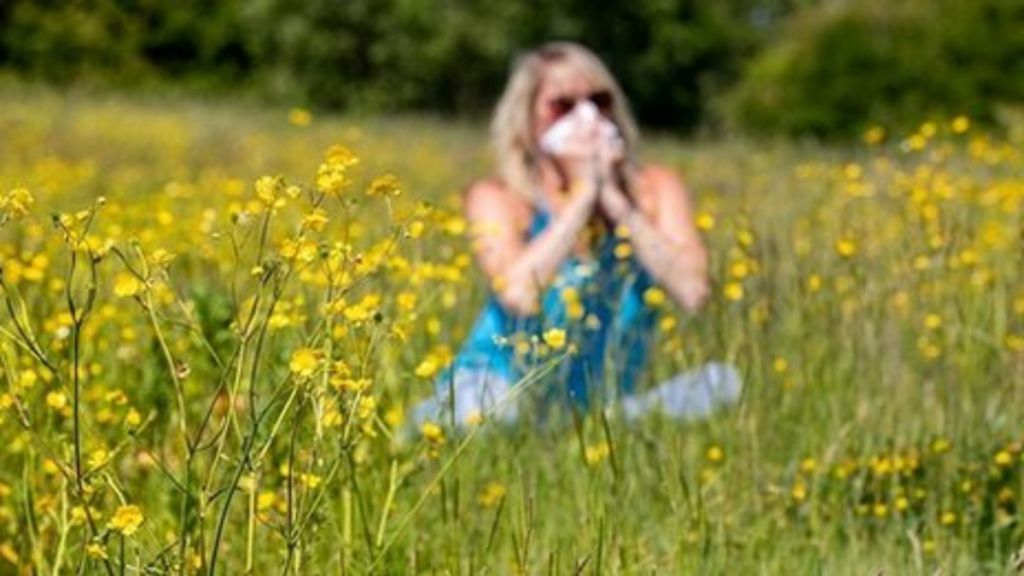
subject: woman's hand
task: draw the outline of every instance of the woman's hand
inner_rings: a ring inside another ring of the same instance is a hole
[[[615,224],[627,227],[636,256],[642,265],[678,304],[692,312],[700,308],[710,294],[708,278],[707,254],[693,221],[688,191],[670,170],[648,168],[644,182],[650,188],[647,192],[657,208],[656,216],[648,217],[631,203],[616,185],[604,186],[599,195],[599,202],[602,210]]]
[[[466,215],[474,230],[473,246],[479,263],[492,282],[492,286],[499,301],[506,310],[518,316],[534,315],[539,309],[540,297],[572,250],[595,209],[598,189],[592,185],[576,193],[563,204],[556,217],[543,230],[528,241],[524,240],[522,228],[512,225],[513,215],[522,210],[518,199],[498,182],[482,181],[468,188],[464,198]]]
[[[601,170],[599,159],[600,149],[598,136],[589,130],[581,129],[574,132],[568,137],[556,158],[558,164],[563,171],[571,189],[583,186],[596,188],[596,180]]]
[[[556,161],[571,187],[588,186],[600,187],[602,181],[608,181],[615,168],[624,159],[623,146],[616,127],[604,118],[584,114],[565,120],[565,124],[557,125],[542,139],[542,145]]]
[[[613,139],[607,138],[602,140],[597,152],[597,163],[599,189],[598,194],[598,205],[601,211],[613,222],[617,222],[626,217],[629,211],[633,210],[633,204],[620,187],[619,183],[618,172],[624,159],[621,143]]]

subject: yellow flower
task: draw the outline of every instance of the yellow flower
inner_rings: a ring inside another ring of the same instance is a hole
[[[481,506],[488,508],[496,506],[505,496],[507,491],[504,485],[498,482],[489,482],[484,488],[478,497],[478,501]]]
[[[315,241],[307,238],[299,239],[287,238],[282,241],[279,252],[282,257],[289,261],[296,260],[305,263],[310,263],[315,259],[318,253],[318,247]]]
[[[7,218],[16,218],[27,215],[30,207],[34,202],[34,196],[25,188],[21,187],[17,187],[8,192],[5,196],[0,197],[0,209]]]
[[[836,242],[835,248],[837,253],[842,257],[847,258],[851,257],[857,253],[857,245],[852,239],[846,238],[842,238]]]
[[[318,351],[310,348],[301,348],[293,352],[289,365],[289,367],[292,373],[302,378],[309,378],[315,373],[320,363]]]
[[[397,177],[390,174],[376,177],[371,183],[366,191],[367,196],[382,197],[391,197],[400,195],[402,191],[400,183]]]
[[[745,261],[741,260],[733,263],[730,267],[730,273],[735,279],[741,280],[750,274],[750,265]]]
[[[262,176],[256,180],[255,185],[256,197],[261,202],[264,207],[280,207],[284,201],[280,196],[284,189],[285,185],[283,178],[280,176]]]
[[[457,216],[453,216],[446,219],[442,224],[442,228],[445,233],[454,236],[460,236],[466,232],[468,225],[464,218]]]
[[[117,510],[108,523],[108,528],[113,531],[119,532],[125,536],[131,536],[137,531],[144,521],[144,517],[140,508],[135,505],[122,505]]]
[[[752,246],[755,241],[755,237],[751,230],[743,229],[738,231],[736,235],[737,241],[741,246],[748,247]]]
[[[953,119],[950,125],[950,127],[954,134],[962,134],[966,132],[970,129],[970,121],[968,117],[961,115]]]
[[[87,554],[92,558],[103,560],[108,558],[107,552],[103,545],[94,542],[87,545],[86,550]]]
[[[133,408],[129,410],[124,419],[124,424],[130,428],[136,428],[140,425],[141,421],[141,414],[135,409]]]
[[[744,296],[744,292],[743,285],[738,282],[729,282],[724,287],[724,294],[727,299],[731,301],[740,301]]]
[[[822,284],[822,279],[818,274],[813,274],[807,278],[807,287],[808,291],[813,292],[817,292],[821,290]]]
[[[791,490],[791,494],[794,500],[799,502],[805,500],[807,496],[808,491],[806,486],[803,482],[797,481],[799,482],[795,483]]]
[[[566,343],[566,335],[565,330],[558,328],[551,328],[543,334],[543,341],[554,350],[558,350],[564,347]]]
[[[386,424],[392,428],[396,428],[402,424],[405,420],[405,415],[401,406],[395,405],[386,411],[383,417]]]
[[[303,221],[303,225],[315,231],[322,231],[329,220],[328,216],[324,210],[320,208],[314,209],[304,216]]]
[[[263,491],[257,495],[257,509],[260,511],[265,511],[273,507],[277,499],[276,494],[272,491]]]
[[[628,259],[633,253],[632,245],[628,242],[619,242],[615,247],[613,251],[614,255],[617,259]]]
[[[46,404],[51,408],[58,411],[62,410],[67,404],[67,397],[62,391],[51,391],[46,396]]]
[[[430,378],[436,374],[440,368],[440,364],[435,357],[431,355],[422,360],[415,370],[416,376],[423,378]]]
[[[438,424],[431,422],[425,422],[421,427],[420,431],[424,439],[431,444],[438,445],[442,444],[444,441],[444,434],[442,429]]]
[[[610,455],[610,445],[606,442],[601,442],[600,444],[588,446],[586,447],[584,456],[588,465],[595,466],[605,459]]]
[[[96,470],[106,465],[111,460],[111,455],[105,449],[97,449],[90,454],[88,461],[88,467],[90,471]]]
[[[1004,467],[1010,466],[1013,461],[1012,456],[1009,452],[1005,450],[1000,450],[996,455],[994,460],[997,465]]]
[[[293,125],[293,126],[302,127],[308,126],[312,121],[312,114],[308,110],[301,108],[294,108],[289,111],[288,118],[289,123]]]
[[[777,373],[785,373],[788,369],[788,361],[785,359],[780,357],[773,360],[773,370]]]
[[[657,307],[663,304],[666,300],[666,295],[664,291],[656,287],[651,287],[644,291],[643,295],[643,299],[646,304],[651,307]]]
[[[21,560],[16,551],[10,543],[6,542],[0,545],[0,558],[2,558],[12,565],[17,566],[21,566]]]
[[[373,415],[377,405],[376,400],[373,396],[365,395],[360,398],[356,408],[356,416],[361,419],[366,419]]]
[[[864,142],[869,145],[874,145],[879,143],[885,138],[886,132],[884,127],[876,125],[867,129],[863,135]]]
[[[675,329],[677,325],[677,319],[673,316],[663,316],[659,321],[659,328],[662,332],[666,333],[670,332]]]
[[[113,288],[115,295],[119,297],[133,297],[141,293],[145,289],[145,284],[134,275],[129,273],[120,273],[116,276]]]
[[[417,239],[421,237],[426,227],[426,226],[421,220],[415,220],[408,225],[407,233],[411,239]]]
[[[346,147],[339,145],[334,145],[327,150],[325,161],[318,167],[317,182],[317,187],[323,194],[338,196],[349,183],[348,174],[349,168],[359,162],[358,158]]]
[[[407,291],[400,293],[396,299],[397,306],[404,311],[411,311],[416,307],[417,297],[416,293]]]
[[[933,453],[938,454],[944,453],[949,451],[951,447],[951,443],[946,439],[942,438],[938,438],[932,442],[931,447]]]
[[[709,447],[706,453],[706,457],[708,461],[714,463],[718,463],[723,461],[725,456],[724,450],[718,445],[713,445]]]

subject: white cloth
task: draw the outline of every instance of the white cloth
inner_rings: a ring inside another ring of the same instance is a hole
[[[596,106],[588,100],[583,100],[575,105],[573,109],[549,127],[542,136],[540,140],[540,147],[547,153],[556,156],[563,154],[572,135],[589,127],[594,123],[598,124],[601,137],[611,141],[612,145],[618,147],[615,151],[621,154],[624,145],[617,126],[600,114]]]

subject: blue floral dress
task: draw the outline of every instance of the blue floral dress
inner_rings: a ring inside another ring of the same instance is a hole
[[[518,381],[568,351],[532,388],[530,396],[546,407],[560,401],[586,408],[594,399],[633,393],[650,348],[655,309],[645,304],[643,294],[652,284],[652,279],[634,257],[626,235],[600,229],[592,257],[569,256],[542,297],[540,314],[523,318],[507,312],[491,293],[451,365],[437,377],[435,396],[417,407],[413,415],[414,423],[429,420],[453,421],[461,425],[488,411],[506,419],[516,418],[520,402],[505,399]],[[552,219],[545,206],[538,206],[525,237],[528,241],[541,232]],[[564,330],[564,346],[549,336]]]

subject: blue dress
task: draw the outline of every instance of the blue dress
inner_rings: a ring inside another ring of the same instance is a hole
[[[597,398],[631,394],[646,362],[652,336],[655,309],[645,304],[643,294],[652,284],[652,280],[633,255],[627,239],[607,230],[598,234],[592,257],[584,258],[573,255],[566,259],[552,283],[542,295],[540,313],[529,317],[520,317],[506,311],[491,293],[451,365],[440,374],[435,383],[436,395],[416,408],[413,415],[414,423],[429,420],[452,421],[461,425],[486,412],[507,419],[516,418],[519,402],[505,401],[513,386],[524,377],[556,358],[558,363],[538,382],[532,385],[530,395],[543,406],[561,402],[585,408]],[[551,220],[551,214],[542,206],[538,206],[526,235],[527,242],[541,232]],[[566,336],[564,346],[547,346],[544,337],[552,329],[563,330]]]

